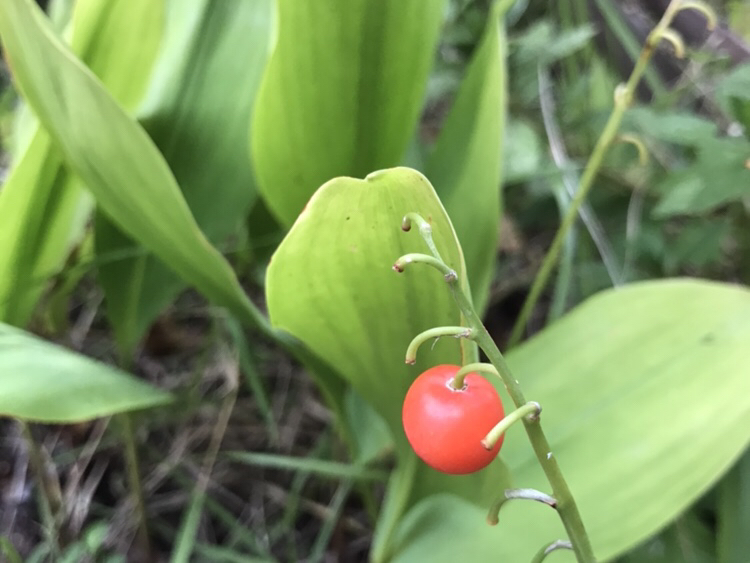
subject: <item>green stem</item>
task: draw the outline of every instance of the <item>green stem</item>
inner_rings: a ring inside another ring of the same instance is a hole
[[[412,222],[416,223],[420,231],[420,234],[427,244],[430,251],[434,257],[442,262],[441,256],[432,238],[432,230],[431,225],[418,214],[414,212],[411,212],[406,214],[402,222],[402,230],[408,232],[411,228]]]
[[[579,563],[594,563],[595,559],[591,545],[574,499],[558,465],[539,422],[539,417],[527,417],[523,418],[524,426],[535,454],[551,486],[554,497],[557,501],[557,508],[564,526],[573,545],[574,551]],[[471,338],[485,353],[490,361],[495,367],[517,409],[527,404],[519,383],[513,375],[503,356],[472,305],[470,297],[462,290],[458,276],[444,276],[469,329]],[[430,263],[442,272],[448,267],[437,258],[433,258],[443,266]],[[422,233],[426,241],[431,238],[431,233]],[[451,331],[455,331],[456,327],[450,327]]]
[[[441,258],[419,253],[412,253],[401,256],[394,264],[392,269],[399,273],[403,272],[405,267],[413,263],[421,263],[429,265],[437,269],[443,274],[447,281],[456,280],[457,276],[456,272],[444,263]],[[425,240],[431,240],[431,236],[430,238]]]
[[[616,88],[614,99],[614,107],[604,128],[594,147],[580,180],[579,186],[537,274],[510,336],[508,346],[511,347],[518,343],[531,314],[542,292],[548,283],[549,277],[556,263],[568,232],[574,223],[581,207],[589,193],[606,154],[616,137],[626,111],[631,105],[637,85],[646,69],[655,48],[663,37],[675,14],[680,8],[681,0],[672,0],[659,23],[650,33],[642,49],[627,83]]]
[[[122,432],[124,444],[124,450],[127,474],[130,491],[135,508],[138,522],[138,541],[145,557],[148,558],[150,553],[150,544],[145,503],[141,481],[138,457],[134,432],[130,413],[125,413],[119,416],[122,426]]]
[[[454,389],[461,389],[463,386],[465,377],[470,373],[485,373],[499,377],[501,377],[493,364],[485,363],[471,363],[463,366],[456,373],[451,384]]]
[[[561,540],[557,540],[546,545],[538,551],[532,559],[531,563],[541,563],[546,557],[548,555],[554,551],[561,549],[573,549],[569,541]]]
[[[540,491],[533,489],[526,488],[522,489],[509,489],[504,491],[502,496],[493,504],[488,513],[487,519],[488,525],[497,525],[499,521],[499,513],[503,505],[509,500],[515,499],[532,500],[546,505],[552,508],[557,508],[557,500],[553,497]]]
[[[445,327],[438,327],[424,331],[415,337],[408,346],[405,358],[405,363],[411,365],[415,364],[416,362],[418,348],[424,343],[432,339],[444,336],[450,336],[460,338],[469,338],[472,332],[464,326],[447,326]]]
[[[542,429],[538,418],[530,420],[528,417],[522,420],[537,459],[543,470],[552,489],[553,495],[558,501],[557,509],[564,526],[572,543],[577,558],[580,563],[593,563],[595,559],[589,538],[572,494],[563,476],[556,459],[552,454],[550,446]],[[469,299],[460,289],[456,280],[448,282],[458,305],[466,319],[468,326],[472,331],[473,339],[485,353],[488,358],[497,369],[516,408],[520,408],[527,403],[519,384],[513,375],[502,354],[475,311]]]
[[[541,412],[541,406],[535,402],[529,402],[506,416],[494,426],[481,442],[483,447],[488,450],[492,450],[505,432],[516,422],[525,418],[537,418]]]
[[[34,438],[28,423],[22,419],[19,423],[28,448],[30,461],[37,478],[39,487],[37,497],[40,511],[53,557],[57,557],[62,543],[60,526],[61,492],[58,483],[54,482],[48,474],[44,454],[41,448]]]

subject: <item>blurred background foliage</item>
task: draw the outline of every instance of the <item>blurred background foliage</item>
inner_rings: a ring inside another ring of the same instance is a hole
[[[298,14],[290,35],[276,36],[274,27],[292,4],[267,0],[128,2],[54,0],[44,6],[63,37],[153,141],[197,223],[185,226],[184,256],[203,251],[203,236],[220,249],[254,302],[262,302],[268,261],[314,188],[336,175],[363,175],[376,168],[405,164],[427,172],[453,219],[473,276],[472,287],[496,341],[504,342],[612,106],[614,88],[628,76],[643,41],[667,5],[665,0],[515,1],[504,16],[507,38],[492,56],[507,57],[507,72],[472,63],[489,28],[490,0],[458,0],[412,3],[408,17],[389,19],[388,9],[375,14],[364,0],[353,1],[351,34],[331,35],[326,10]],[[266,330],[261,324],[249,333],[187,286],[218,287],[228,278],[220,258],[205,251],[216,276],[202,285],[167,268],[155,236],[148,243],[110,219],[119,202],[97,206],[11,85],[12,60],[0,68],[0,163],[4,185],[0,194],[0,319],[95,358],[120,365],[175,395],[177,404],[134,416],[152,545],[135,540],[137,528],[116,421],[31,427],[38,451],[16,422],[3,421],[0,474],[3,490],[0,549],[8,560],[113,561],[171,553],[175,561],[365,560],[392,459],[386,429],[357,395],[347,394],[319,367],[314,385],[282,345],[255,337]],[[630,134],[610,151],[579,223],[568,237],[556,277],[528,325],[533,334],[597,291],[639,280],[691,276],[747,285],[750,274],[750,5],[740,0],[712,1],[722,23],[711,33],[698,13],[682,12],[673,24],[688,44],[688,55],[679,61],[668,46],[659,48],[621,130]],[[746,453],[723,479],[665,529],[618,560],[623,561],[747,562],[750,544],[750,457]],[[404,37],[384,63],[375,52],[366,64],[405,85],[408,96],[389,101],[375,76],[369,105],[346,108],[336,89],[356,86],[358,77],[342,73],[298,75],[294,69],[306,65],[307,50],[287,68],[273,59],[275,46],[292,49],[304,40],[337,42],[343,52],[375,18]],[[53,531],[39,524],[32,464],[39,462],[60,505]],[[444,193],[483,185],[486,216],[458,218]],[[307,86],[340,118],[339,128],[297,107]],[[499,98],[470,131],[480,141],[474,146],[462,128],[487,91]],[[395,78],[388,65],[404,49],[423,53],[415,67]],[[308,120],[299,139],[284,136],[299,122],[280,125],[273,112],[295,117],[291,107]],[[371,146],[361,138],[387,121],[393,143]],[[320,139],[328,126],[335,137],[345,129],[352,140],[339,153]],[[493,159],[497,166],[471,167],[458,180],[450,174],[472,158]],[[303,189],[293,200],[280,200],[275,188],[285,182]],[[475,257],[467,256],[471,238],[494,241]],[[367,466],[349,461],[351,441],[356,443]],[[341,440],[341,420],[348,415],[354,435]],[[224,301],[250,307],[229,290]],[[167,187],[156,216],[171,205]],[[145,406],[159,400],[141,395],[133,404]],[[504,128],[504,143],[494,145],[493,132]],[[502,209],[494,204],[502,183]],[[127,409],[111,400],[113,414]],[[342,411],[331,413],[333,395]]]

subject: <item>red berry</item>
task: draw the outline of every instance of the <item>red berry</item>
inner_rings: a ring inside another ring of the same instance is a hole
[[[451,383],[460,366],[440,365],[428,369],[415,380],[408,391],[403,404],[402,417],[404,429],[408,440],[417,455],[428,465],[439,471],[450,474],[465,474],[477,471],[487,466],[496,457],[505,436],[500,438],[494,448],[488,452],[480,442],[486,435],[504,416],[502,403],[494,387],[480,375],[472,372],[465,377],[463,388],[459,390],[452,388]]]

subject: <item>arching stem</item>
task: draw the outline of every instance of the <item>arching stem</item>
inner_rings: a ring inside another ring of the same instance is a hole
[[[465,377],[470,373],[484,373],[500,377],[500,375],[494,365],[489,363],[471,363],[465,365],[458,370],[451,383],[452,387],[457,390],[463,388]]]
[[[442,273],[447,281],[457,280],[457,275],[455,271],[449,267],[439,258],[419,253],[411,253],[400,257],[393,265],[393,270],[399,273],[402,273],[407,265],[414,263],[422,263],[434,267]]]
[[[525,418],[537,420],[541,411],[541,406],[536,402],[532,401],[518,408],[508,415],[503,418],[485,437],[481,442],[483,447],[488,450],[492,450],[501,437],[510,427],[514,423]]]
[[[490,507],[487,518],[488,524],[495,526],[499,521],[499,513],[502,507],[509,500],[517,499],[530,500],[544,504],[555,509],[557,508],[557,500],[553,497],[540,491],[533,489],[525,488],[523,489],[509,489],[504,491],[502,496]]]
[[[436,247],[432,238],[432,230],[431,225],[418,214],[413,212],[411,213],[407,213],[402,222],[402,230],[408,232],[411,228],[413,222],[417,224],[421,235],[427,244],[430,251],[434,257],[441,261],[442,259],[438,250]]]
[[[555,551],[561,549],[565,549],[572,550],[573,548],[570,541],[562,540],[557,540],[546,545],[538,551],[530,563],[542,563],[546,556]]]
[[[408,346],[405,358],[405,363],[411,365],[415,364],[419,347],[427,341],[444,336],[450,336],[458,338],[471,338],[473,332],[469,328],[461,326],[448,326],[444,327],[438,327],[424,331],[415,337]]]

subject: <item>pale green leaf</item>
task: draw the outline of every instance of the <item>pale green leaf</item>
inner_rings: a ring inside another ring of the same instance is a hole
[[[170,400],[169,395],[113,367],[92,360],[84,356],[46,342],[30,334],[0,323],[0,415],[17,417],[26,420],[51,423],[71,423],[164,404]]]
[[[426,173],[433,183],[452,221],[463,249],[474,302],[478,310],[483,310],[495,269],[499,223],[501,210],[500,199],[503,130],[506,108],[505,35],[501,4],[496,3],[489,18],[485,32],[470,63],[456,100],[447,118],[426,167]]]
[[[133,110],[141,100],[149,81],[155,58],[162,42],[165,22],[165,8],[163,3],[144,0],[77,0],[74,7],[72,23],[73,27],[71,46],[73,52],[81,55],[82,60],[106,86],[109,93],[124,107]]]
[[[143,129],[124,112],[87,68],[80,63],[51,31],[48,22],[39,9],[28,0],[9,0],[0,3],[0,35],[14,70],[14,78],[30,104],[65,156],[66,162],[83,180],[101,208],[122,228],[189,282],[218,304],[232,308],[248,323],[262,325],[263,320],[245,295],[229,265],[203,235],[190,212],[167,165]]]
[[[314,2],[281,0],[277,3],[278,17],[277,42],[261,86],[253,119],[252,148],[260,192],[273,212],[287,225],[292,223],[318,186],[333,177],[344,175],[361,177],[374,170],[400,164],[418,119],[442,20],[445,0],[318,0]]]
[[[400,275],[390,268],[401,254],[428,251],[416,228],[406,234],[400,228],[403,215],[412,211],[420,213],[432,225],[435,242],[446,262],[464,278],[463,258],[450,222],[431,185],[420,173],[404,167],[373,173],[365,179],[337,178],[322,186],[313,197],[273,257],[267,275],[267,301],[272,324],[300,340],[340,374],[385,420],[394,439],[401,462],[412,455],[401,426],[401,403],[411,382],[421,371],[436,363],[461,363],[460,342],[451,338],[441,339],[434,347],[426,346],[420,353],[416,367],[403,364],[406,346],[419,332],[435,326],[460,324],[460,315],[447,285],[439,273],[426,265],[414,265]],[[454,477],[438,474],[420,462],[413,492],[415,497],[446,488],[457,491],[476,501],[489,492],[484,486],[497,485],[502,464],[474,475]]]
[[[403,364],[406,347],[415,334],[434,326],[460,324],[460,316],[447,286],[438,272],[426,266],[416,265],[399,275],[390,268],[398,257],[409,252],[426,252],[427,248],[415,228],[407,234],[401,230],[401,221],[405,214],[415,210],[432,224],[435,242],[447,264],[459,271],[463,271],[462,257],[448,218],[428,181],[416,171],[401,168],[372,173],[366,179],[336,178],[319,189],[273,256],[267,275],[267,300],[272,323],[300,340],[353,384],[393,427],[400,424],[400,404],[392,398],[405,395],[411,379],[434,362],[460,361],[459,340],[443,338],[433,350],[425,348],[416,367]]]
[[[248,148],[251,109],[270,48],[271,0],[207,2],[203,0],[169,1],[165,46],[160,55],[147,99],[138,113],[142,124],[166,159],[198,224],[211,241],[222,245],[245,216],[256,195]],[[107,256],[139,247],[115,228],[105,216],[99,215],[96,226],[96,253],[105,260],[98,273],[107,298],[107,311],[123,351],[131,350],[153,320],[186,284],[151,255],[135,251],[132,258],[117,262],[106,261]]]
[[[508,355],[508,361],[528,397],[543,404],[542,422],[556,457],[576,499],[599,560],[606,561],[628,550],[668,524],[710,487],[744,450],[750,439],[750,395],[746,394],[750,331],[750,292],[743,287],[693,280],[670,280],[637,284],[597,295]],[[433,556],[430,561],[454,561],[450,554],[459,553],[471,560],[527,561],[542,544],[565,536],[557,514],[542,505],[515,500],[502,509],[498,527],[486,527],[483,511],[450,497],[430,497],[408,515],[398,535],[398,561],[420,561],[420,548]],[[510,429],[501,454],[511,470],[515,485],[550,490],[521,428]],[[560,554],[555,560],[572,561],[572,555]]]
[[[0,234],[0,246],[5,250],[0,256],[0,318],[14,325],[26,325],[49,279],[58,273],[63,266],[71,249],[81,239],[93,205],[91,196],[82,189],[81,182],[64,167],[61,155],[37,120],[33,119],[22,127],[29,130],[30,141],[22,144],[23,150],[0,194],[0,220],[4,226]],[[80,0],[76,4],[73,16],[72,48],[102,81],[112,96],[127,108],[133,109],[142,96],[162,34],[163,6],[150,0]]]
[[[0,192],[0,220],[3,226],[0,232],[0,287],[0,319],[13,325],[22,326],[27,324],[49,279],[59,272],[71,247],[81,234],[90,207],[79,187],[68,181],[67,174],[62,168],[62,159],[46,133],[38,128],[21,157],[14,166],[7,181]],[[82,222],[73,220],[80,205]]]

